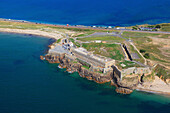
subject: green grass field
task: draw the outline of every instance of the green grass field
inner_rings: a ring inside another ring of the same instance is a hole
[[[141,54],[145,55],[147,53],[149,54],[149,58],[148,59],[160,62],[161,63],[169,62],[167,60],[170,58],[168,57],[167,57],[162,54],[161,55],[161,50],[159,49],[163,46],[161,44],[157,45],[152,43],[152,39],[148,37],[151,37],[160,38],[167,39],[170,35],[168,34],[161,34],[147,33],[131,32],[124,32],[123,35],[123,37],[127,38],[131,38],[136,46],[137,46],[137,47],[140,51],[141,49],[147,51]],[[129,49],[132,51],[133,51],[133,49]]]
[[[93,41],[97,40],[106,41],[118,42],[122,42],[126,40],[119,37],[113,36],[101,36],[99,37],[91,37],[83,38],[79,38],[76,40],[85,41],[83,42],[88,41]]]
[[[74,42],[76,41],[72,38],[68,39],[75,45],[78,47],[80,47],[80,44],[78,42]]]
[[[162,23],[164,24],[160,24],[161,26],[161,30],[160,28],[161,31],[170,32],[170,23]]]
[[[115,64],[117,65],[119,69],[124,69],[132,67],[141,67],[141,66],[131,61],[121,61],[123,62],[119,62]],[[127,66],[123,67],[120,65],[123,64]]]
[[[83,44],[82,46],[89,51],[93,51],[95,55],[96,54],[101,55],[107,57],[117,60],[123,60],[124,58],[123,52],[120,46],[120,45],[115,44],[111,44],[97,43],[90,43],[86,44],[88,43],[83,43]]]

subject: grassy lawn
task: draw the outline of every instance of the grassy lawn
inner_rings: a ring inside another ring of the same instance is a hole
[[[161,26],[161,31],[170,32],[170,23],[166,23],[168,24],[160,24]]]
[[[108,41],[121,42],[125,41],[126,40],[119,37],[113,36],[101,36],[99,37],[92,37],[82,38],[78,38],[78,40],[83,41],[93,41],[97,40]]]
[[[61,39],[59,39],[58,38],[57,43],[60,43],[61,41]]]
[[[4,21],[0,21],[0,27],[3,28],[10,28],[23,29],[39,29],[43,27],[42,25],[38,25],[29,23],[30,24],[26,23],[22,23],[14,22]]]
[[[160,65],[157,65],[155,69],[154,70],[155,73],[158,77],[164,79],[162,80],[170,79],[170,72],[169,74],[168,70],[164,69],[166,68]]]
[[[89,32],[84,32],[84,33],[76,36],[76,37],[80,37],[87,36],[91,34],[95,33],[95,31],[87,31]]]
[[[150,37],[163,38],[168,38],[170,35],[169,34],[165,34],[153,33],[148,33],[136,32],[132,32],[126,31],[124,32],[123,32],[122,36],[126,38],[132,38],[130,39],[135,40],[137,38],[146,38]]]
[[[91,68],[90,67],[83,65],[82,67],[86,68],[87,69]]]
[[[142,53],[144,57],[147,52],[149,54],[149,58],[148,59],[160,62],[161,63],[169,62],[166,60],[170,59],[162,54],[161,53],[161,52],[159,48],[163,47],[162,46],[161,44],[157,45],[156,45],[152,43],[152,39],[148,38],[149,36],[159,38],[167,38],[169,35],[170,37],[170,35],[164,34],[159,34],[147,33],[131,32],[124,32],[123,35],[125,38],[131,38],[136,46],[139,50],[146,50],[144,51],[146,52]],[[131,46],[130,50],[133,52],[134,50]]]
[[[133,62],[129,61],[122,61],[124,62],[119,62],[115,65],[117,65],[119,69],[124,69],[132,67],[141,67],[141,66]],[[123,64],[127,66],[123,67],[120,65]]]
[[[147,44],[142,44],[137,46],[139,47],[137,48],[145,50],[147,52],[141,53],[144,55],[147,53],[149,53],[149,59],[161,62],[169,62],[167,61],[169,58],[160,53],[162,52],[159,50],[160,46],[159,45]]]
[[[90,43],[86,44],[88,43],[83,43],[83,45],[81,45],[89,51],[93,51],[95,55],[96,54],[101,55],[107,57],[117,60],[123,60],[124,58],[123,52],[121,47],[120,46],[120,45],[115,44],[111,44],[97,43]]]
[[[64,33],[68,31],[67,29],[61,28],[54,26],[40,24],[30,23],[26,23],[16,22],[4,21],[0,21],[0,28],[6,28],[17,29],[21,29],[26,30],[24,29],[35,30],[39,30],[49,32],[56,31],[63,32]]]
[[[76,41],[72,38],[68,39],[75,45],[78,47],[80,47],[80,44],[78,42],[74,42]]]

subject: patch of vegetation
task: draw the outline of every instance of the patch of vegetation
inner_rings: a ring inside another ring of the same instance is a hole
[[[132,30],[137,30],[139,28],[135,27],[132,27]]]
[[[161,31],[169,32],[170,30],[170,23],[166,23],[164,24],[160,24],[161,26]]]
[[[103,72],[99,71],[95,71],[98,73],[103,74]]]
[[[86,32],[82,34],[76,36],[76,37],[80,37],[87,36],[94,33],[94,31],[88,31],[90,32]]]
[[[150,54],[150,59],[156,61],[167,63],[169,62],[165,60],[162,60],[156,57],[152,54]]]
[[[157,25],[154,27],[160,29],[161,27],[161,25]]]
[[[75,41],[73,38],[68,39],[75,45],[78,47],[80,47],[80,43],[76,42]]]
[[[144,56],[145,58],[149,59],[150,57],[149,53],[145,53]]]
[[[140,53],[145,53],[146,51],[147,50],[141,49],[140,48]]]
[[[153,71],[152,73],[148,75],[143,77],[143,80],[146,81],[153,82],[153,81],[155,78],[155,72]]]
[[[95,30],[90,29],[86,29],[74,28],[65,28],[68,30],[81,32],[93,31]]]
[[[138,76],[130,77],[126,77],[125,75],[122,79],[122,82],[130,83],[131,84],[137,81],[138,80]]]
[[[75,62],[75,64],[79,62],[75,61],[73,61],[74,64]]]
[[[162,79],[166,81],[166,79],[170,79],[170,73],[168,73],[166,69],[164,69],[166,68],[160,65],[157,65],[157,66],[154,70],[157,76]]]
[[[124,37],[133,38],[131,39],[137,38],[141,38],[149,36],[154,36],[152,37],[157,36],[161,35],[158,33],[146,33],[136,32],[132,32],[127,31],[123,32],[122,36]]]
[[[91,37],[83,38],[79,38],[76,40],[85,41],[92,41],[99,40],[104,41],[108,41],[121,42],[126,40],[119,37],[113,36],[102,36],[100,37]]]
[[[141,66],[131,61],[126,61],[125,59],[125,61],[117,63],[116,65],[120,68],[118,69],[124,69],[132,67],[139,67]],[[123,64],[127,66],[123,67],[120,65]]]
[[[57,43],[60,43],[61,41],[61,39],[59,39],[58,38]]]
[[[0,28],[4,28],[17,29],[24,29],[22,30],[28,29],[35,30],[39,30],[47,32],[52,32],[53,30],[56,31],[56,30],[64,33],[64,32],[68,30],[62,27],[60,27],[49,25],[40,24],[32,23],[24,23],[18,22],[4,21],[0,21]]]
[[[101,56],[109,57],[116,60],[122,60],[124,57],[123,52],[120,46],[121,45],[113,44],[98,43],[83,43],[82,46],[89,51],[93,51],[95,53],[93,54],[103,55]]]
[[[90,67],[83,65],[82,67],[86,68],[87,69],[91,68]]]
[[[160,50],[161,47],[162,49],[162,45],[161,44],[157,45],[153,43],[152,44],[152,39],[147,37],[160,38],[168,38],[170,35],[168,34],[161,34],[147,33],[131,32],[124,32],[123,35],[124,37],[128,38],[128,37],[132,39],[137,48],[138,48],[145,58],[147,58],[151,60],[157,61],[161,63],[165,63],[168,64],[165,62],[168,62],[169,57],[168,57],[163,54],[162,53]]]

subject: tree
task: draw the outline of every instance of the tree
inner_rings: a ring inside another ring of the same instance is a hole
[[[132,30],[137,30],[137,28],[136,27],[132,27]]]
[[[140,48],[140,53],[145,53],[146,51],[147,50],[141,49]]]
[[[152,25],[148,26],[148,28],[155,28],[153,27],[155,26]]]
[[[145,53],[144,57],[148,59],[149,59],[150,55],[149,57],[149,53]]]
[[[154,27],[160,29],[162,27],[159,25],[157,25]]]

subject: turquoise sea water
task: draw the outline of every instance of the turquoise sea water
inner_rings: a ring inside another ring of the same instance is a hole
[[[13,34],[0,33],[0,113],[112,113],[170,113],[170,97],[135,91],[130,95],[123,95],[115,93],[114,89],[115,88],[107,84],[98,84],[80,77],[77,73],[69,74],[63,69],[59,69],[56,64],[50,64],[45,61],[41,61],[39,58],[40,55],[44,54],[47,49],[48,44],[52,42],[52,40],[45,38],[33,36]]]
[[[106,25],[119,26],[132,25],[148,23],[153,24],[166,22],[170,22],[170,0],[0,0],[0,18],[6,18],[26,20],[38,22],[48,23],[63,24],[70,24],[77,25],[75,24],[90,25]]]

